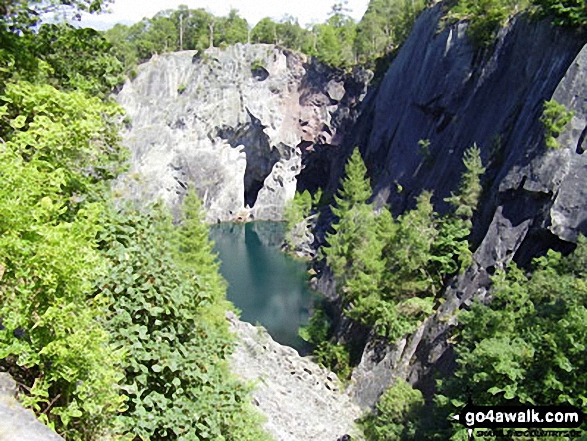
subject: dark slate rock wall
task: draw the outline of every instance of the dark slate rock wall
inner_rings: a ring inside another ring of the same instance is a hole
[[[546,21],[536,22],[519,15],[501,33],[494,47],[482,52],[471,46],[466,37],[466,23],[453,24],[439,32],[440,4],[420,16],[411,35],[392,64],[375,96],[365,101],[366,105],[347,150],[359,144],[374,183],[374,199],[380,203],[389,202],[395,215],[412,206],[417,195],[424,189],[433,190],[435,207],[442,212],[447,208],[442,200],[456,190],[463,169],[462,158],[464,151],[475,142],[480,148],[487,171],[484,177],[485,190],[480,211],[476,214],[473,241],[475,247],[474,264],[462,275],[454,279],[437,314],[426,321],[414,334],[392,345],[370,338],[354,375],[351,390],[361,407],[373,406],[379,396],[399,375],[426,390],[433,384],[430,374],[451,369],[452,359],[447,339],[457,309],[468,306],[474,297],[484,297],[490,284],[489,276],[513,258],[522,265],[551,248],[569,251],[579,232],[587,233],[587,156],[582,153],[587,147],[587,49],[582,49],[587,41],[585,33],[553,27]],[[553,97],[576,114],[559,140],[562,148],[553,151],[546,148],[540,119],[544,102]],[[426,139],[430,141],[429,153],[423,152],[417,142]]]

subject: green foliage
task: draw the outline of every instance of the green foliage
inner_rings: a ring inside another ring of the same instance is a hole
[[[128,396],[127,409],[120,419],[125,431],[143,439],[202,439],[255,440],[268,438],[261,430],[257,416],[250,409],[247,388],[231,377],[227,363],[233,344],[225,320],[221,320],[216,295],[220,288],[212,285],[217,281],[208,274],[199,274],[203,262],[210,261],[209,241],[196,226],[197,211],[192,207],[197,204],[195,196],[189,194],[180,237],[189,238],[189,243],[180,242],[182,248],[175,251],[171,245],[176,242],[170,221],[158,208],[151,208],[151,215],[126,209],[119,213],[112,213],[100,237],[100,246],[109,261],[109,271],[100,284],[102,294],[111,300],[108,328],[116,343],[130,352],[125,364],[124,389]],[[187,264],[193,258],[194,267],[190,269]],[[216,271],[213,265],[207,272]]]
[[[109,181],[120,173],[125,156],[117,143],[120,108],[101,100],[118,81],[121,65],[110,53],[110,47],[95,31],[76,29],[67,25],[45,25],[36,30],[6,29],[6,21],[0,24],[0,214],[0,370],[6,370],[20,383],[22,402],[68,440],[128,439],[137,435],[147,439],[198,439],[259,440],[268,439],[249,403],[248,388],[231,377],[226,359],[234,343],[225,319],[225,287],[202,220],[202,205],[190,189],[186,197],[184,213],[176,229],[158,208],[149,215],[126,208],[117,213],[107,201]]]
[[[257,70],[265,68],[263,60],[255,59],[251,64],[251,71],[253,72]]]
[[[371,0],[363,17],[357,26],[357,34],[354,42],[354,46],[359,59],[362,63],[368,63],[378,58],[383,57],[399,47],[406,39],[416,18],[426,5],[427,1],[421,0],[412,1],[396,0]]]
[[[25,82],[7,84],[4,94],[0,99],[0,132],[5,140],[10,142],[13,149],[28,160],[35,160],[41,168],[51,169],[60,176],[62,189],[72,195],[79,194],[95,193],[100,183],[116,176],[121,169],[120,164],[125,156],[117,144],[118,137],[117,128],[112,122],[121,112],[120,108],[111,104],[105,104],[97,98],[90,98],[81,92],[61,92],[50,86],[38,86]]]
[[[255,26],[252,30],[251,35],[251,40],[253,43],[278,44],[277,24],[267,17],[260,20]]]
[[[439,219],[431,203],[431,193],[423,192],[417,199],[415,208],[394,219],[390,211],[384,206],[376,216],[367,201],[371,192],[369,181],[366,177],[366,169],[357,149],[352,155],[345,170],[346,177],[336,198],[337,206],[332,209],[339,219],[331,228],[335,231],[326,237],[329,246],[321,250],[335,276],[345,315],[358,322],[373,329],[379,335],[393,342],[414,331],[418,323],[424,320],[433,312],[435,299],[442,289],[448,277],[467,267],[471,262],[471,253],[467,239],[473,226],[471,220],[481,194],[480,175],[484,172],[478,147],[474,146],[465,152],[464,159],[465,170],[458,191],[445,200],[452,206],[452,211]]]
[[[284,219],[286,223],[286,230],[285,245],[291,250],[295,249],[297,243],[304,240],[307,228],[309,228],[310,217],[313,209],[315,209],[318,202],[318,198],[321,196],[321,192],[317,192],[314,199],[308,190],[301,193],[296,192],[293,199],[287,202],[284,208]]]
[[[312,196],[308,190],[301,193],[296,192],[293,199],[287,203],[284,209],[284,216],[288,231],[291,231],[294,227],[305,219],[310,215],[314,202]]]
[[[419,418],[424,404],[424,400],[420,391],[411,387],[407,382],[401,379],[397,379],[392,386],[385,391],[378,401],[376,407],[376,411],[364,418],[361,422],[367,440],[372,441],[392,441],[411,440],[415,439],[416,425],[416,420]]]
[[[201,282],[205,284],[210,295],[212,304],[220,303],[224,300],[226,289],[226,283],[219,273],[220,265],[213,247],[213,243],[209,238],[209,227],[205,222],[205,213],[203,205],[195,190],[190,187],[183,201],[183,210],[173,236],[175,263],[188,275],[196,273]]]
[[[177,89],[178,94],[183,94],[185,91],[187,87],[185,83],[183,83],[179,85]]]
[[[506,22],[513,15],[529,6],[529,0],[458,0],[451,8],[447,18],[450,20],[468,20],[469,24],[467,32],[473,43],[478,47],[486,47],[492,44],[495,39],[497,32]]]
[[[115,87],[123,82],[123,64],[111,53],[111,45],[96,31],[90,28],[78,29],[68,24],[45,24],[39,28],[34,37],[33,53],[38,58],[46,63],[51,70],[50,77],[51,84],[69,90],[75,90],[84,91],[91,95],[98,95],[104,97],[110,93]]]
[[[457,193],[452,193],[450,197],[444,200],[452,206],[453,212],[439,220],[439,233],[433,246],[433,259],[438,267],[433,270],[441,279],[445,275],[453,274],[459,271],[464,271],[472,262],[472,256],[467,239],[472,227],[472,219],[480,200],[482,189],[480,178],[485,171],[480,156],[480,150],[475,144],[465,152],[463,160],[465,168]]]
[[[356,249],[365,242],[364,232],[373,229],[365,228],[368,224],[374,222],[374,216],[367,202],[372,192],[369,180],[366,176],[367,170],[357,147],[355,148],[347,163],[345,170],[345,177],[338,193],[335,197],[336,207],[331,208],[333,212],[340,220],[332,226],[336,234],[328,234],[326,239],[330,247],[322,248],[327,263],[337,276],[342,277],[347,269],[352,268],[355,260],[354,254]]]
[[[351,208],[365,204],[371,195],[372,191],[369,178],[367,178],[367,169],[360,155],[359,149],[355,148],[348,161],[345,170],[345,177],[342,181],[341,189],[335,199],[337,207],[333,207],[333,213],[337,216],[342,218]]]
[[[67,24],[45,24],[36,29],[19,34],[11,32],[0,25],[0,79],[5,82],[25,80],[39,85],[49,84],[59,89],[83,91],[104,98],[123,81],[123,66],[113,53],[110,44],[97,32],[91,29],[77,29]]]
[[[584,0],[533,0],[533,3],[541,8],[542,15],[551,16],[555,25],[570,27],[583,27],[587,25],[587,9]]]
[[[43,15],[58,11],[69,11],[76,15],[80,12],[99,13],[103,11],[111,2],[110,0],[5,0],[0,3],[0,27],[6,27],[13,31],[20,33],[26,32],[31,28],[39,23]]]
[[[528,9],[538,17],[552,17],[554,25],[570,27],[581,27],[587,25],[587,9],[583,0],[459,0],[451,6],[447,20],[469,20],[469,26],[467,31],[473,43],[478,47],[484,48],[490,46],[495,40],[498,30],[515,14]]]
[[[478,405],[490,405],[494,404],[571,405],[583,407],[587,399],[584,386],[587,382],[585,353],[587,337],[587,275],[586,271],[587,241],[581,236],[575,253],[565,257],[551,250],[546,256],[534,260],[534,272],[530,278],[512,263],[507,272],[499,271],[493,279],[492,301],[488,304],[475,303],[469,312],[461,313],[462,328],[456,348],[458,366],[454,378],[444,383],[443,389],[450,402],[445,398],[445,407],[458,406],[467,398],[462,394],[466,386]]]
[[[98,180],[111,178],[119,167],[113,127],[103,118],[117,110],[78,92],[60,92],[50,86],[36,86],[24,82],[7,84],[0,100],[1,135],[7,142],[0,144],[0,277],[0,316],[2,323],[0,334],[0,365],[14,376],[26,392],[22,398],[24,404],[32,409],[46,422],[68,438],[83,440],[102,438],[117,431],[111,420],[124,404],[117,385],[122,377],[120,368],[124,351],[112,345],[107,333],[100,323],[105,317],[105,299],[93,291],[94,281],[108,271],[108,263],[96,249],[95,237],[99,232],[104,206],[100,199]]]
[[[471,228],[471,220],[476,209],[481,195],[482,189],[480,177],[485,171],[481,159],[480,150],[475,143],[472,147],[465,151],[463,161],[466,170],[462,176],[458,192],[445,200],[454,208],[454,216],[466,223],[466,227]]]
[[[342,381],[349,379],[352,372],[352,369],[350,365],[350,354],[348,349],[345,345],[338,343],[333,343],[329,341],[323,341],[315,348],[314,353],[320,365],[336,373]]]
[[[163,11],[130,27],[118,25],[105,32],[105,36],[114,47],[114,52],[124,64],[126,72],[130,73],[137,63],[149,59],[153,54],[184,49],[203,50],[211,46],[222,47],[237,43],[259,43],[274,44],[310,55],[331,66],[347,68],[360,62],[373,64],[376,58],[384,56],[397,47],[405,40],[418,14],[427,5],[425,0],[373,0],[359,25],[349,16],[344,1],[335,3],[326,22],[302,28],[294,17],[287,15],[277,22],[267,17],[261,20],[250,30],[246,21],[238,15],[237,10],[232,10],[227,17],[216,17],[201,9],[193,10],[181,5],[177,10]]]
[[[428,139],[423,139],[418,141],[418,144],[420,152],[424,158],[424,160],[428,162],[429,161],[431,157],[430,152],[430,140]]]
[[[330,334],[331,322],[322,305],[316,306],[310,319],[307,325],[300,328],[298,332],[301,338],[305,341],[312,344],[317,345],[327,340]]]
[[[233,9],[226,17],[216,17],[202,9],[189,9],[183,5],[176,10],[166,10],[159,13],[152,18],[145,18],[141,21],[131,26],[117,25],[104,33],[105,37],[113,46],[114,52],[124,64],[127,74],[132,72],[138,62],[146,61],[156,54],[181,50],[197,50],[202,51],[212,46],[221,47],[238,43],[246,43],[248,39],[248,24],[246,20],[238,15],[237,11]]]
[[[548,101],[545,101],[543,113],[540,119],[544,129],[545,143],[548,148],[555,149],[561,147],[557,139],[572,118],[574,114],[572,111],[567,111],[564,105],[559,103],[556,100],[552,99]]]

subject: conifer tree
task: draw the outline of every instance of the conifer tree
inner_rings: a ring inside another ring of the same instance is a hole
[[[220,274],[220,264],[214,251],[214,245],[209,236],[209,227],[205,222],[205,215],[202,202],[194,189],[191,185],[183,201],[182,212],[179,224],[173,234],[172,240],[174,244],[174,260],[187,276],[194,279],[194,283],[202,285],[210,294],[214,300],[221,300],[224,296],[226,283]]]
[[[485,170],[482,164],[479,147],[475,144],[465,151],[463,160],[465,171],[462,176],[458,191],[444,200],[452,206],[453,212],[439,220],[439,232],[433,248],[433,259],[436,263],[435,275],[440,278],[444,275],[450,275],[469,266],[472,260],[472,256],[467,239],[471,232],[473,215],[477,207],[482,192],[481,177]]]
[[[384,247],[384,256],[387,262],[386,267],[388,284],[387,291],[392,298],[399,299],[404,299],[426,294],[432,290],[432,281],[427,269],[431,254],[431,247],[437,234],[435,226],[435,213],[431,201],[432,193],[424,192],[418,197],[416,208],[405,213],[398,218],[398,224],[396,237]]]
[[[355,205],[365,204],[373,192],[371,188],[370,180],[367,176],[367,169],[362,159],[358,148],[355,148],[349,159],[345,168],[345,177],[342,181],[341,189],[335,199],[337,207],[333,207],[333,213],[340,218]]]
[[[357,147],[353,152],[345,168],[345,177],[342,182],[341,188],[335,199],[337,206],[332,208],[333,213],[340,219],[331,227],[335,230],[335,234],[329,234],[326,240],[330,246],[323,249],[328,264],[337,277],[342,277],[347,269],[351,267],[355,261],[354,252],[365,240],[366,225],[374,227],[372,210],[368,207],[367,201],[372,192],[369,179],[366,175],[367,170]]]

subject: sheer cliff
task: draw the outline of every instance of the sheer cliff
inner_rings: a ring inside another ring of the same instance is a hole
[[[365,95],[369,74],[359,68],[350,76],[309,61],[303,57],[270,45],[237,45],[222,50],[213,47],[202,53],[187,51],[161,55],[140,66],[136,78],[126,83],[116,99],[127,111],[127,129],[123,134],[123,142],[131,152],[131,171],[119,181],[118,192],[135,199],[150,200],[161,198],[175,211],[189,185],[194,185],[204,202],[209,221],[260,219],[281,219],[284,203],[293,197],[304,161],[323,145],[338,145],[344,137],[346,122],[353,119],[356,105]]]
[[[484,191],[479,211],[475,218],[472,239],[475,250],[473,265],[463,274],[454,278],[437,307],[436,314],[424,322],[415,333],[392,345],[369,336],[361,361],[353,376],[352,392],[363,407],[373,406],[379,395],[399,376],[425,389],[434,386],[433,376],[451,368],[451,348],[447,341],[458,310],[467,306],[473,299],[486,297],[492,274],[513,259],[523,265],[550,248],[569,252],[579,232],[587,233],[587,188],[584,184],[587,167],[586,145],[587,121],[587,36],[579,31],[553,27],[546,21],[537,21],[520,14],[502,30],[495,44],[487,50],[476,49],[467,39],[465,22],[447,26],[440,22],[442,10],[439,5],[420,16],[410,36],[392,64],[376,94],[366,105],[347,147],[360,146],[374,183],[375,203],[389,202],[395,215],[412,206],[415,198],[422,190],[433,190],[435,208],[441,212],[446,208],[443,200],[458,188],[464,150],[476,142],[487,170],[483,179]],[[559,138],[560,148],[551,150],[545,146],[543,126],[540,121],[544,102],[553,98],[575,114]],[[429,140],[428,152],[419,147],[419,140]]]

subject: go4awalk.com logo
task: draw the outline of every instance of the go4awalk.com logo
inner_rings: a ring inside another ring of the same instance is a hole
[[[572,439],[578,439],[582,432],[580,428],[586,420],[585,416],[581,410],[575,407],[561,406],[477,406],[468,403],[458,414],[451,417],[467,428],[470,441],[476,435],[482,437],[495,437],[502,438],[525,437],[531,438],[550,437],[566,437]]]

